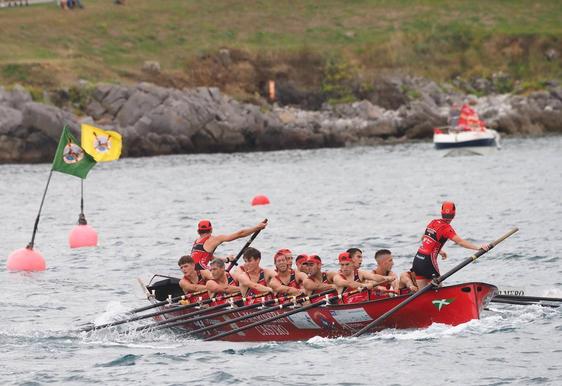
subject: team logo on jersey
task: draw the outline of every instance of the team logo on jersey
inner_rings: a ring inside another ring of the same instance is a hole
[[[74,164],[81,161],[84,157],[84,153],[81,147],[69,141],[67,145],[64,147],[63,154],[63,161],[67,164]]]
[[[455,298],[451,298],[449,299],[443,299],[433,300],[432,303],[440,312],[442,308],[454,302]]]

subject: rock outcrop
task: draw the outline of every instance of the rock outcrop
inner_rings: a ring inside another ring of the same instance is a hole
[[[484,97],[467,96],[454,91],[452,87],[417,78],[389,78],[362,101],[340,105],[323,105],[319,110],[304,110],[288,106],[263,107],[239,102],[222,93],[216,88],[175,89],[165,88],[146,83],[130,86],[102,84],[95,86],[84,109],[86,116],[78,117],[65,110],[49,105],[33,102],[29,93],[19,86],[11,90],[0,89],[0,163],[37,162],[51,162],[63,126],[67,124],[78,137],[79,123],[86,121],[103,128],[119,131],[124,137],[124,156],[146,156],[183,153],[224,152],[330,147],[339,147],[351,144],[374,144],[386,141],[404,141],[430,138],[434,127],[445,125],[451,105],[470,102],[489,127],[508,134],[536,135],[562,132],[562,87],[554,82],[545,90],[528,95],[494,94]]]

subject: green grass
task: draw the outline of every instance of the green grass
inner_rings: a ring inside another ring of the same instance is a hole
[[[382,71],[398,71],[445,81],[456,76],[488,76],[500,70],[530,84],[546,79],[561,77],[561,61],[546,61],[544,51],[552,46],[562,56],[562,9],[559,0],[495,0],[483,1],[461,0],[448,1],[378,0],[135,0],[124,6],[115,6],[108,0],[87,0],[85,10],[63,11],[50,4],[0,10],[0,84],[22,83],[43,86],[69,85],[79,78],[97,81],[131,82],[143,78],[140,69],[145,60],[158,60],[167,75],[181,79],[187,84],[194,83],[185,67],[198,66],[198,58],[207,53],[215,54],[222,47],[244,51],[252,58],[265,57],[275,58],[278,63],[289,63],[305,51],[316,57],[341,56],[370,76]]]

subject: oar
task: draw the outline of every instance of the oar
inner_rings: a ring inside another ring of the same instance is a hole
[[[159,330],[158,329],[174,327],[181,324],[193,322],[224,314],[240,310],[240,308],[234,308],[230,310],[209,314],[212,311],[230,306],[231,302],[225,302],[225,303],[214,306],[197,311],[159,321],[149,325],[139,327],[131,331],[141,331],[149,329]],[[251,297],[244,297],[236,301],[244,302],[257,299],[268,295],[268,293],[262,293]],[[260,306],[260,303],[256,303],[254,306]],[[206,314],[197,318],[195,317],[202,314]]]
[[[343,294],[338,294],[338,295],[304,306],[298,308],[269,318],[246,325],[245,326],[221,333],[204,339],[204,341],[208,341],[215,340],[221,338],[267,323],[280,319],[285,318],[294,314],[306,311],[324,304],[331,304],[335,300],[339,300],[343,298]],[[355,294],[360,292],[364,289],[352,291],[346,294],[347,296]],[[274,309],[281,309],[285,308],[284,305],[280,305]],[[307,301],[306,298],[303,300]],[[218,326],[215,325],[211,327]]]
[[[162,301],[159,301],[150,305],[145,306],[137,308],[134,309],[127,312],[129,314],[138,313],[144,311],[161,306],[168,304],[170,304],[183,300],[185,300],[190,297],[201,295],[207,293],[207,290],[203,290],[198,292],[197,292],[187,295],[183,295]]]
[[[231,319],[215,324],[195,330],[189,331],[187,333],[188,335],[192,335],[200,333],[209,330],[240,321],[244,320],[287,307],[292,305],[297,304],[326,295],[336,290],[332,289],[323,292],[293,301],[284,302],[280,304],[274,306],[268,307],[250,314],[241,316],[237,318]],[[278,303],[285,300],[283,297],[279,299],[273,299],[273,303]]]
[[[79,332],[88,332],[94,330],[111,327],[119,325],[152,317],[178,311],[192,308],[213,302],[215,301],[224,299],[239,295],[241,293],[235,293],[222,297],[218,297],[206,299],[196,303],[193,303],[176,307],[172,307],[167,309],[147,314],[140,315],[135,317],[125,319],[96,326],[97,325],[85,327],[75,331]]]
[[[261,231],[261,229],[253,233],[251,237],[243,247],[232,262],[231,261],[226,271],[229,272],[235,266],[237,265],[237,262],[243,254],[245,250],[246,250]],[[267,223],[268,219],[264,219],[262,223]]]
[[[491,302],[496,303],[508,304],[521,305],[536,305],[548,307],[556,308],[560,307],[561,303],[543,303],[543,301],[524,301],[520,300],[497,298],[495,297],[491,299]]]
[[[518,300],[528,302],[537,302],[541,301],[558,302],[562,302],[562,298],[540,297],[534,296],[530,296],[508,295],[496,295],[493,299],[515,300]]]
[[[474,261],[487,252],[480,248],[475,254],[465,260],[455,267],[443,275],[437,278],[434,278],[430,284],[421,289],[393,308],[374,320],[354,334],[353,336],[356,337],[360,336],[367,332],[377,325],[381,323],[388,318],[423,294],[434,289],[438,288],[440,284],[452,275]],[[489,244],[489,250],[490,250],[503,241],[518,231],[518,228],[513,228],[503,236]]]

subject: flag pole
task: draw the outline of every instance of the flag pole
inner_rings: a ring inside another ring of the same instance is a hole
[[[38,227],[40,216],[44,202],[48,188],[52,176],[53,170],[51,168],[48,178],[46,186],[43,195],[38,213],[35,222],[31,240],[29,244],[28,244],[26,248],[32,250],[33,250],[35,237]]]
[[[79,225],[87,225],[87,222],[84,213],[84,208],[83,189],[83,179],[81,179],[81,195],[80,212],[78,222]]]

